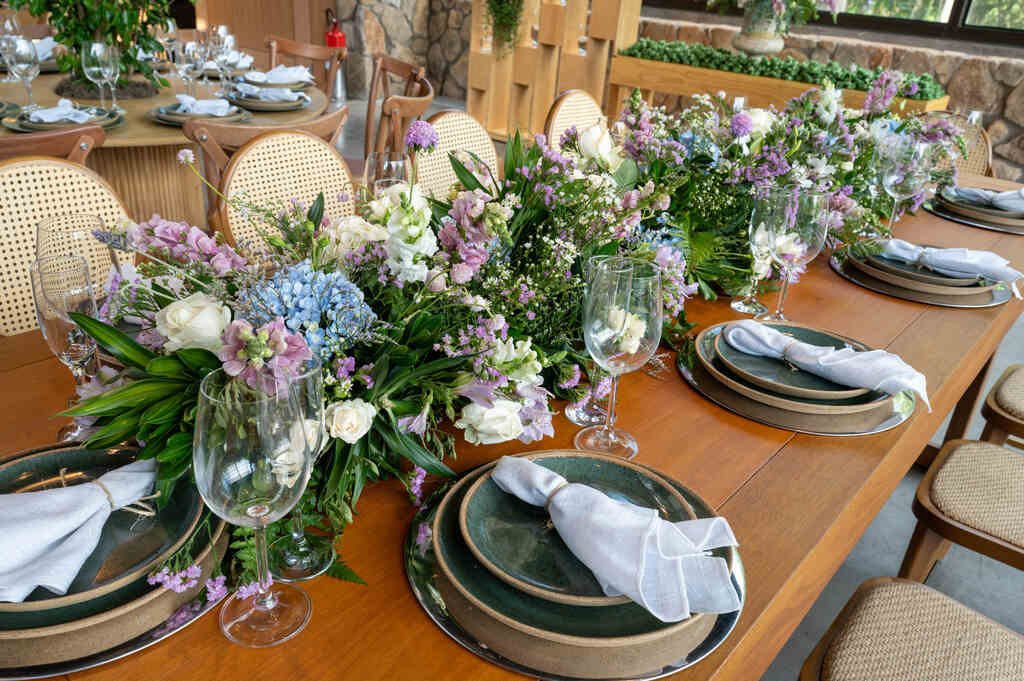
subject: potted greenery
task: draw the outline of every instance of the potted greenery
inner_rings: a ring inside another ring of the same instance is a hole
[[[57,87],[57,93],[74,97],[92,96],[97,90],[85,77],[79,56],[80,47],[93,41],[118,46],[121,55],[118,95],[126,97],[146,97],[155,94],[157,88],[167,86],[168,82],[157,74],[148,63],[137,58],[137,49],[152,54],[160,50],[161,46],[153,35],[154,27],[165,23],[170,17],[170,0],[9,0],[13,9],[27,9],[33,16],[42,17],[48,16],[48,21],[56,31],[55,40],[68,48],[68,52],[58,55],[57,60],[62,71],[72,72],[70,77]],[[131,78],[138,73],[143,79]]]
[[[733,40],[733,47],[750,55],[770,55],[779,53],[784,47],[783,36],[788,35],[790,25],[801,25],[810,20],[817,18],[819,10],[829,11],[835,20],[837,14],[845,9],[846,0],[708,0],[708,7],[718,7],[724,10],[733,5],[744,9],[744,20],[740,31]]]

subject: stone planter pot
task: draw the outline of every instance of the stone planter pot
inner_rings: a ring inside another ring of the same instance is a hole
[[[734,38],[732,42],[733,47],[749,55],[776,55],[784,49],[784,40],[779,33],[778,18],[769,4],[752,0],[746,7],[741,31]]]

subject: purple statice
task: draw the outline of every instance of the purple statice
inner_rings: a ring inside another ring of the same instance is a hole
[[[753,121],[747,113],[740,111],[732,116],[730,123],[730,131],[734,137],[739,138],[746,137],[750,135],[753,129]]]
[[[562,390],[569,390],[576,387],[579,383],[581,378],[581,370],[579,364],[573,364],[571,368],[558,384],[558,388]]]
[[[196,227],[183,222],[176,222],[165,220],[155,213],[150,220],[136,224],[129,228],[127,235],[128,243],[133,249],[143,253],[151,253],[160,258],[173,261],[182,265],[198,265],[208,273],[218,277],[223,277],[247,265],[246,259],[237,253],[230,245],[218,242],[217,238]]]
[[[414,506],[418,508],[422,505],[422,485],[426,478],[426,471],[418,466],[415,465],[409,480],[409,492],[412,498]]]
[[[216,602],[222,598],[227,594],[226,580],[226,576],[222,575],[213,578],[205,580],[206,598],[208,603]]]
[[[484,365],[487,358],[494,354],[497,340],[507,340],[509,327],[507,322],[501,314],[487,318],[480,316],[476,321],[459,330],[454,338],[450,333],[442,336],[440,343],[434,345],[434,349],[444,353],[447,357],[468,356],[473,356],[472,364],[477,375],[484,370]]]
[[[524,428],[518,438],[524,445],[540,440],[547,436],[553,436],[554,432],[552,420],[553,415],[548,406],[548,401],[551,395],[544,387],[521,381],[516,388],[516,394],[521,400],[521,407],[518,416]]]
[[[222,337],[223,344],[217,355],[223,363],[224,371],[230,376],[242,378],[252,389],[271,395],[286,388],[291,378],[302,370],[304,363],[313,357],[303,336],[299,333],[289,331],[281,317],[277,317],[257,329],[245,320],[236,320],[229,324]]]
[[[681,250],[668,245],[662,245],[656,251],[654,260],[661,270],[662,291],[663,303],[670,317],[676,317],[683,312],[685,300],[695,294],[697,290],[697,284],[688,284],[685,277],[686,273],[686,260]]]
[[[160,585],[164,588],[177,593],[183,593],[196,586],[201,575],[201,569],[196,565],[192,565],[179,572],[172,573],[165,567],[147,578],[147,582],[151,585]]]
[[[579,134],[576,126],[572,125],[563,132],[559,140],[559,146],[563,149],[577,147]]]
[[[424,151],[429,153],[435,149],[439,141],[439,137],[437,131],[427,121],[415,120],[410,125],[405,136],[405,144],[411,151],[416,152]]]
[[[899,71],[885,70],[878,76],[869,89],[864,101],[864,111],[870,114],[880,114],[889,110],[893,99],[898,93],[904,76]]]
[[[420,555],[424,555],[430,545],[432,538],[432,530],[429,523],[425,521],[419,524],[417,531],[417,536],[415,541],[417,549]]]

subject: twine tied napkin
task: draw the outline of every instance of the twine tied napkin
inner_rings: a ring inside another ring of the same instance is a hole
[[[190,96],[179,93],[176,97],[179,104],[178,108],[178,112],[183,113],[191,113],[215,116],[220,117],[227,116],[231,111],[231,105],[226,99],[212,99],[198,100]]]
[[[91,118],[90,114],[86,111],[77,109],[72,101],[63,97],[58,102],[57,106],[48,108],[38,109],[30,113],[29,118],[32,122],[52,123],[62,121],[68,121],[76,123],[85,123]]]
[[[264,101],[286,101],[290,102],[302,99],[310,102],[310,98],[304,93],[285,88],[263,88],[244,83],[240,83],[236,85],[237,91],[243,96],[249,98],[255,98]]]
[[[727,522],[721,516],[674,523],[660,518],[656,510],[613,499],[586,485],[567,482],[564,477],[524,458],[504,456],[500,459],[491,478],[502,490],[536,506],[546,506],[556,530],[575,556],[591,570],[608,596],[626,595],[662,621],[673,622],[688,618],[692,612],[724,613],[736,610],[741,606],[724,559],[707,554],[709,549],[738,545]]]
[[[923,247],[898,239],[890,239],[883,242],[883,256],[907,263],[924,265],[937,272],[954,278],[971,279],[982,277],[990,280],[1009,283],[1016,298],[1022,299],[1015,281],[1024,275],[1008,265],[1009,261],[994,253],[963,248],[941,248]]]
[[[971,205],[994,208],[1009,212],[1024,212],[1024,188],[1016,190],[1000,192],[981,188],[963,187],[955,187],[951,190],[957,200]]]
[[[280,65],[267,72],[252,71],[246,76],[250,81],[255,82],[273,84],[303,82],[314,82],[313,76],[307,67],[303,65],[291,66]]]
[[[113,511],[137,502],[152,488],[155,479],[156,461],[150,459],[137,461],[102,475],[97,481],[66,487],[33,492],[0,495],[0,601],[21,602],[39,585],[57,594],[63,596],[99,542],[103,527]]]
[[[727,325],[723,334],[727,342],[738,351],[753,355],[770,357],[786,361],[799,368],[844,386],[865,388],[894,395],[906,390],[917,392],[931,412],[924,375],[906,363],[898,356],[883,350],[857,351],[850,347],[838,349],[819,346],[799,341],[755,320],[741,320]]]

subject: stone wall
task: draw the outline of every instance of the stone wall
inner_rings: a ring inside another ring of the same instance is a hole
[[[346,84],[349,97],[365,99],[372,74],[372,56],[377,53],[384,53],[401,60],[419,65],[426,65],[429,43],[428,39],[430,0],[337,0],[337,16],[346,35],[349,55],[345,63]],[[431,79],[436,88],[438,81]]]
[[[471,21],[471,0],[430,0],[429,43],[426,65],[428,76],[439,95],[465,99],[468,76],[468,67]]]
[[[984,112],[984,122],[994,147],[993,168],[996,176],[1015,181],[1024,181],[1024,59],[1001,57],[974,56],[964,53],[878,42],[803,34],[788,36],[783,54],[799,60],[836,61],[844,65],[856,64],[870,68],[884,67],[919,73],[931,73],[945,87],[951,98],[950,107],[960,111],[980,110]],[[732,38],[738,30],[735,26],[664,20],[644,17],[641,21],[640,36],[658,40],[678,40],[730,49]],[[654,103],[674,108],[680,105],[679,97],[658,94]]]

